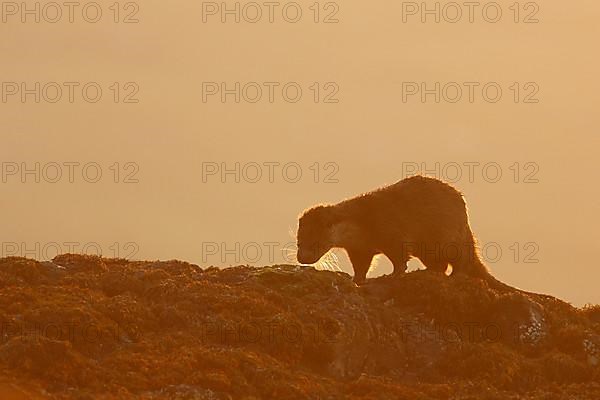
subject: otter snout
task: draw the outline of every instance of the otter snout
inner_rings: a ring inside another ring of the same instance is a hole
[[[310,251],[302,250],[299,249],[297,253],[297,259],[300,264],[312,264],[316,263],[319,259],[321,257],[316,257],[315,252]]]

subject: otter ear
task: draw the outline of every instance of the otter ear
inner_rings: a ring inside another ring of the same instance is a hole
[[[332,228],[338,224],[342,221],[341,215],[338,210],[335,206],[322,206],[321,214],[323,217],[322,219],[324,223],[328,228]]]
[[[360,231],[357,226],[353,223],[349,221],[339,221],[329,226],[329,234],[332,242],[337,243],[342,243],[347,244],[355,242],[360,236]]]

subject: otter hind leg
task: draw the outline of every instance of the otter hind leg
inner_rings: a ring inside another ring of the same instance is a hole
[[[405,273],[408,267],[407,263],[411,257],[406,254],[402,254],[398,252],[384,252],[384,255],[392,262],[393,266],[393,273],[396,274]]]
[[[422,263],[426,266],[427,270],[431,272],[446,273],[449,265],[449,262],[436,256],[432,256],[428,257],[424,257],[424,259],[421,259]]]

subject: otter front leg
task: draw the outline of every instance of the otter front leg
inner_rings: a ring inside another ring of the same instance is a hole
[[[375,251],[367,251],[363,250],[347,249],[350,260],[352,262],[354,273],[354,279],[353,279],[356,284],[362,284],[366,279],[366,275],[370,267],[372,260],[376,253]]]

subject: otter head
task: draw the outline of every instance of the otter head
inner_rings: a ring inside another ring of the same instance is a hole
[[[302,264],[314,264],[327,252],[336,245],[332,237],[332,229],[336,223],[335,211],[332,206],[317,206],[305,212],[299,219],[299,226],[297,236],[297,244],[298,248],[297,257],[298,262]]]

